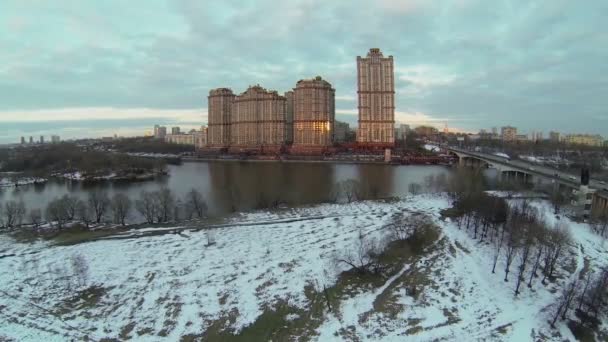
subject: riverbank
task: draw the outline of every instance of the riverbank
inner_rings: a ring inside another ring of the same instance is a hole
[[[395,201],[365,201],[346,204],[325,204],[277,212],[265,210],[234,215],[228,225],[207,229],[180,229],[179,234],[171,234],[170,226],[162,230],[165,234],[139,235],[149,229],[120,232],[119,237],[60,246],[41,241],[22,245],[0,233],[0,252],[10,256],[0,259],[0,280],[3,285],[0,303],[4,328],[0,336],[21,341],[107,339],[172,340],[295,340],[306,338],[312,341],[352,340],[517,340],[540,339],[550,341],[575,340],[566,321],[558,321],[555,330],[547,323],[553,305],[560,297],[560,284],[581,275],[587,264],[606,267],[606,248],[585,224],[578,224],[564,217],[558,220],[571,228],[574,240],[556,271],[556,280],[544,284],[537,280],[532,290],[525,288],[517,298],[512,295],[517,276],[504,281],[503,275],[490,272],[494,246],[476,240],[465,230],[440,214],[451,205],[443,195],[418,195]],[[336,262],[336,258],[356,250],[361,236],[374,241],[382,241],[391,235],[390,224],[399,216],[426,215],[432,220],[433,230],[422,243],[388,245],[386,258],[394,266],[386,278],[362,277],[345,264]],[[556,219],[546,201],[533,201],[534,205],[553,223]],[[72,270],[72,265],[85,265],[86,271],[77,272]],[[500,257],[498,269],[505,269],[504,260]]]
[[[401,161],[396,160],[388,162],[385,161],[380,157],[373,160],[357,159],[353,160],[349,159],[305,159],[267,158],[240,158],[236,156],[224,157],[202,157],[182,156],[182,161],[187,162],[250,162],[273,163],[300,163],[323,164],[356,164],[364,165],[368,164],[377,165],[404,165],[423,166],[427,165],[440,166],[451,166],[455,164],[448,162],[437,162],[433,163],[429,162],[411,163],[404,163]]]

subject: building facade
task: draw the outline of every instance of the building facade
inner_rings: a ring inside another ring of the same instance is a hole
[[[549,134],[549,138],[551,142],[557,143],[561,141],[560,132],[555,131],[551,131]]]
[[[182,132],[180,132],[180,127],[172,127],[171,130],[171,134],[174,135],[178,135]]]
[[[501,136],[503,141],[513,141],[517,140],[517,128],[510,126],[505,126],[501,128]]]
[[[568,144],[574,144],[599,147],[603,146],[603,140],[602,136],[598,135],[582,134],[570,134],[566,135],[564,141]]]
[[[231,139],[230,135],[231,129],[230,124],[231,126],[232,105],[236,95],[228,88],[218,88],[210,90],[208,98],[208,146],[215,148],[223,148],[229,146]]]
[[[307,150],[327,147],[333,145],[333,138],[335,115],[335,92],[330,83],[318,76],[313,79],[302,80],[298,81],[294,90],[293,144],[294,149],[299,150]]]
[[[345,122],[335,121],[334,124],[334,141],[337,142],[341,143],[346,141],[350,128],[349,124]]]
[[[232,104],[230,132],[231,149],[237,150],[250,149],[262,150],[275,149],[279,149],[285,142],[285,118],[286,98],[280,95],[275,91],[269,91],[258,85],[251,86],[243,93],[235,97],[234,101]]]
[[[285,140],[287,144],[293,143],[294,135],[293,129],[294,113],[294,91],[287,91],[284,95],[286,99],[286,103],[285,126]]]
[[[207,145],[207,136],[208,130],[203,126],[200,131],[193,130],[188,133],[171,134],[167,134],[164,139],[165,142],[174,144],[191,145],[198,149],[205,148]]]
[[[167,128],[164,126],[155,125],[154,128],[154,137],[157,139],[164,139],[167,134]]]
[[[357,79],[359,118],[357,136],[357,142],[364,145],[375,145],[391,147],[394,146],[394,112],[395,108],[394,93],[394,68],[392,56],[384,57],[380,49],[372,48],[364,59],[357,55]]]

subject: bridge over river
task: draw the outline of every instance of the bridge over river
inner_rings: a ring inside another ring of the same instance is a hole
[[[530,182],[536,177],[540,177],[547,180],[550,180],[559,185],[565,187],[575,190],[579,190],[581,186],[580,176],[565,172],[552,168],[530,163],[520,160],[512,160],[506,157],[453,147],[447,147],[444,149],[458,157],[460,165],[465,166],[487,167],[496,169],[502,178],[523,180],[525,182]],[[590,179],[589,184],[589,188],[595,191],[593,198],[593,206],[603,208],[608,208],[608,183],[603,182],[595,179]]]

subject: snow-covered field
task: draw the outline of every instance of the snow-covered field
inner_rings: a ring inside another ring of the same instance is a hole
[[[43,242],[20,244],[0,234],[0,336],[20,341],[63,341],[67,339],[82,340],[85,335],[95,340],[103,338],[135,339],[145,341],[176,340],[185,335],[199,335],[215,322],[229,316],[222,328],[237,332],[254,323],[267,308],[283,303],[306,311],[311,305],[304,288],[312,284],[324,283],[329,286],[336,282],[338,273],[347,269],[334,266],[335,255],[353,248],[360,233],[380,238],[389,233],[386,226],[393,216],[405,212],[424,212],[433,217],[441,232],[438,241],[423,257],[405,266],[381,287],[342,299],[338,313],[326,311],[311,340],[322,341],[363,340],[402,341],[408,338],[415,341],[446,340],[502,340],[518,341],[575,339],[563,322],[554,331],[548,327],[548,310],[558,294],[540,284],[514,298],[514,281],[504,282],[502,273],[491,274],[491,247],[480,244],[450,221],[441,221],[440,210],[449,207],[448,199],[438,195],[421,195],[397,201],[379,202],[371,201],[340,205],[324,205],[273,212],[245,213],[231,219],[228,225],[211,230],[216,244],[208,245],[208,231],[183,230],[178,234],[143,236],[139,233],[69,246],[58,246]],[[582,269],[584,257],[597,265],[608,265],[607,247],[585,225],[569,222],[576,242],[570,251],[576,270]],[[69,281],[73,256],[79,254],[85,258],[89,268],[87,286],[95,286],[76,297],[78,284]],[[407,295],[403,285],[415,275],[426,277],[418,297]],[[538,200],[533,204],[550,214],[550,206]],[[565,278],[577,276],[560,269]],[[299,319],[297,315],[290,314],[288,321]],[[548,214],[546,220],[552,222],[556,219]]]

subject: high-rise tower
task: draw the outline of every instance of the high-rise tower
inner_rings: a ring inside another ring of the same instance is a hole
[[[307,150],[321,149],[332,145],[333,141],[333,129],[335,117],[335,92],[330,83],[318,76],[312,79],[300,80],[294,89],[294,112],[293,125],[294,139],[293,143],[294,149]]]
[[[219,88],[210,90],[208,98],[208,134],[207,143],[210,147],[223,148],[230,146],[231,134],[231,112],[232,106],[235,96],[231,89],[225,88]]]
[[[394,95],[394,69],[392,56],[384,57],[380,49],[372,47],[365,58],[357,56],[357,77],[358,97],[359,125],[357,133],[357,142],[362,145],[385,147],[392,147],[394,144],[394,112],[395,108]]]

